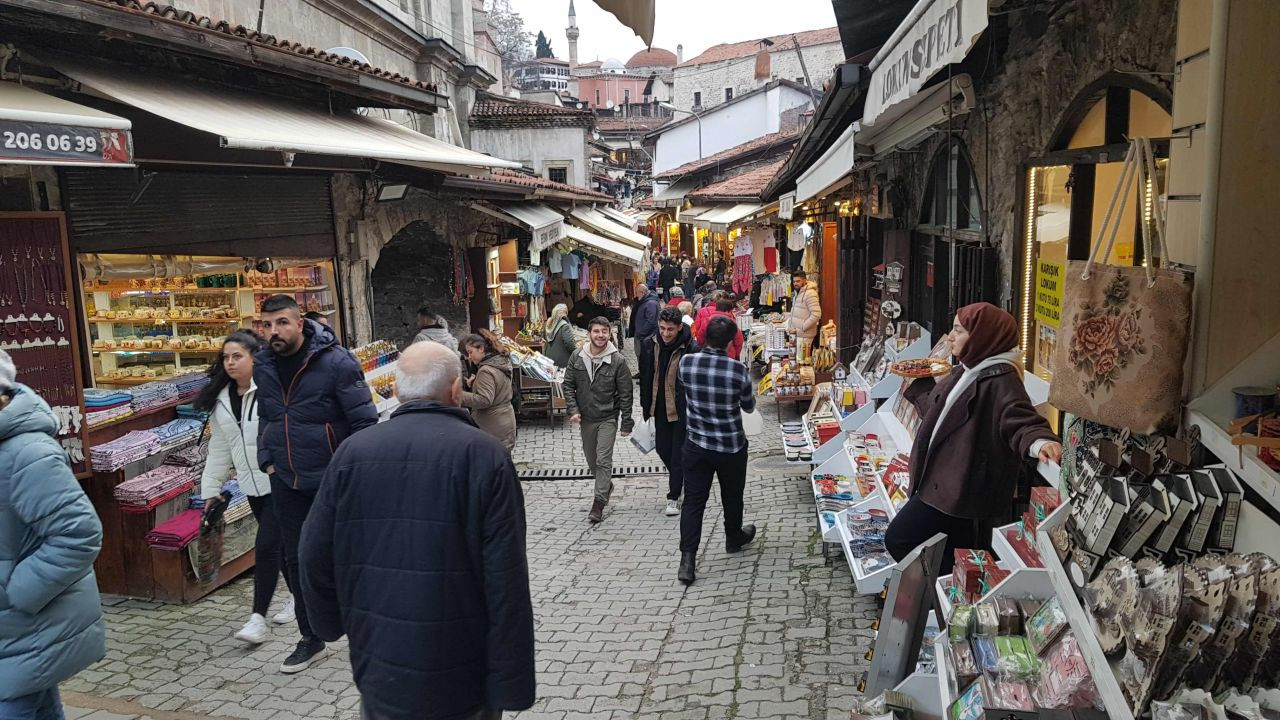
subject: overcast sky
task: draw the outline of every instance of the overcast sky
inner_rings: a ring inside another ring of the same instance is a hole
[[[690,59],[712,45],[835,26],[835,19],[831,0],[790,0],[784,4],[760,0],[657,0],[654,46],[675,52],[677,43],[684,45],[684,59]],[[616,57],[624,63],[636,52],[644,48],[643,42],[612,15],[596,6],[592,0],[574,0],[580,34],[578,45],[579,63]],[[534,37],[540,29],[550,38],[555,56],[568,59],[568,47],[564,31],[567,25],[569,0],[511,0],[511,7],[524,18],[526,28]]]

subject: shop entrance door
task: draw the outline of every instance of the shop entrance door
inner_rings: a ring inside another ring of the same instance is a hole
[[[935,298],[946,298],[948,290],[946,272],[938,273],[935,261],[935,237],[913,232],[910,260],[910,296],[908,304],[908,318],[936,335],[935,314],[936,316]]]

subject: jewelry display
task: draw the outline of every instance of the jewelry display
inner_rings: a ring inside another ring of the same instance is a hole
[[[17,380],[31,388],[52,407],[59,423],[58,436],[76,473],[87,471],[84,455],[82,395],[80,381],[76,374],[75,347],[69,331],[73,326],[69,302],[66,251],[58,224],[48,219],[24,219],[0,220],[0,319],[0,347],[11,354],[18,371]]]

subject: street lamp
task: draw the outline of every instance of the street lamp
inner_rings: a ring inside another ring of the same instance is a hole
[[[699,160],[703,160],[702,143],[702,132],[701,117],[699,113],[689,110],[684,110],[677,108],[668,102],[660,102],[659,106],[674,113],[685,113],[693,116],[697,122],[698,132],[698,144]]]

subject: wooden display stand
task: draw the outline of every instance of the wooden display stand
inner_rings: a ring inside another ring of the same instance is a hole
[[[186,551],[155,550],[146,542],[146,534],[186,507],[173,508],[173,504],[184,504],[189,497],[185,495],[143,513],[126,513],[121,510],[113,495],[116,486],[160,465],[166,455],[158,454],[111,472],[94,471],[82,484],[103,526],[102,547],[94,566],[100,592],[131,597],[178,603],[194,602],[224,585],[254,565],[255,555],[252,550],[223,565],[216,581],[205,586],[197,582]],[[169,406],[150,410],[88,431],[89,447],[109,442],[132,431],[150,429],[176,418],[176,406]]]

